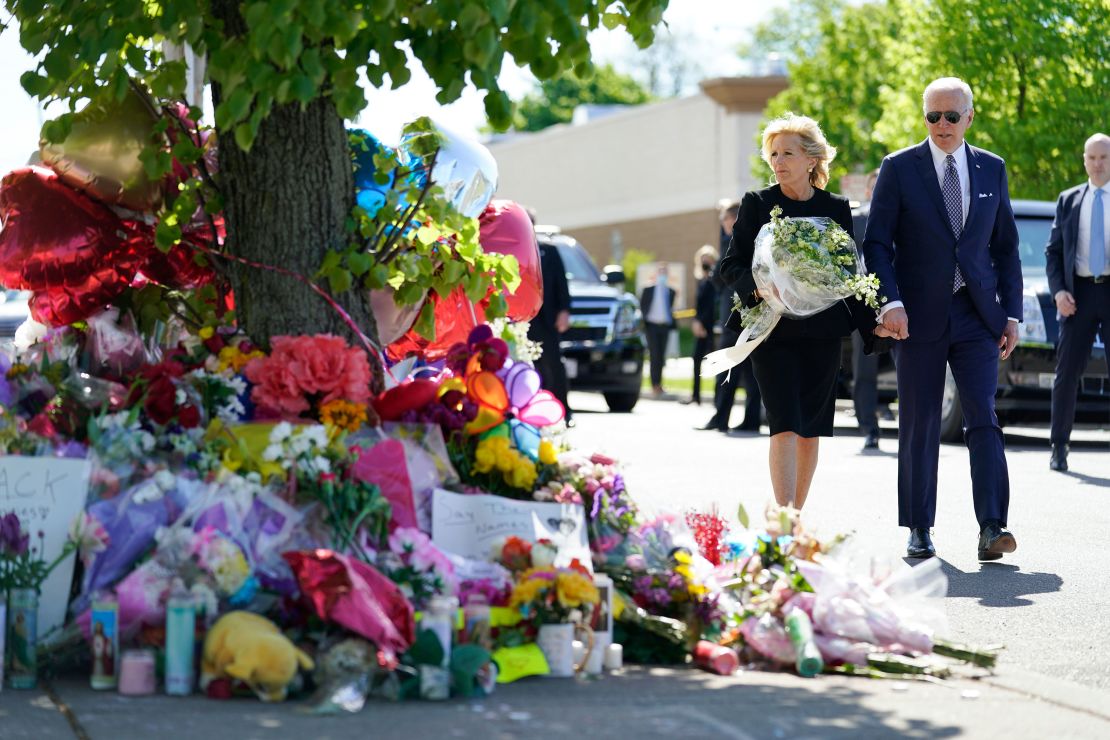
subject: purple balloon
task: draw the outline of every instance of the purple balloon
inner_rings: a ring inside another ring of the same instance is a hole
[[[523,408],[538,392],[542,386],[541,378],[535,369],[524,363],[515,363],[503,379],[511,407],[515,409]]]

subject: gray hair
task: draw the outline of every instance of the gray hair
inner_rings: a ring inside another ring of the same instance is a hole
[[[972,91],[969,85],[961,79],[954,77],[945,77],[937,79],[930,83],[925,89],[922,96],[923,104],[923,112],[928,112],[927,104],[927,100],[931,93],[946,92],[960,92],[964,97],[966,102],[965,109],[973,109],[973,98]]]

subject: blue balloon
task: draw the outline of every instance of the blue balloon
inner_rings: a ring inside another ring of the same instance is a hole
[[[371,134],[363,129],[350,129],[348,138],[354,170],[354,180],[357,205],[367,212],[369,218],[374,218],[386,202],[387,194],[395,182],[395,172],[389,172],[386,183],[379,183],[374,179],[377,172],[374,160],[375,154],[391,151]]]
[[[539,460],[539,447],[542,437],[538,427],[511,418],[510,423],[511,437],[518,450],[535,462]]]

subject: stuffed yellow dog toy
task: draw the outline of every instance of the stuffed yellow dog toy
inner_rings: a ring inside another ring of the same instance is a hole
[[[286,696],[288,684],[293,680],[299,667],[309,671],[314,668],[313,660],[285,637],[274,623],[262,616],[244,611],[233,611],[221,616],[206,636],[201,669],[201,687],[204,691],[213,680],[226,677],[243,681],[264,701],[282,701]]]

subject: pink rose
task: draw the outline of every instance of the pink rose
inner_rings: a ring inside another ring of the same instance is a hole
[[[251,360],[244,369],[245,376],[254,386],[251,393],[252,400],[259,406],[275,412],[280,416],[296,417],[309,408],[309,404],[305,398],[295,375],[288,365],[271,357]]]
[[[370,397],[370,370],[367,356],[362,350],[349,347],[343,339],[330,335],[275,338],[275,355],[279,352],[278,339],[282,340],[281,351],[290,355],[290,365],[304,392],[325,394],[322,403],[341,398],[356,403],[367,403]]]

